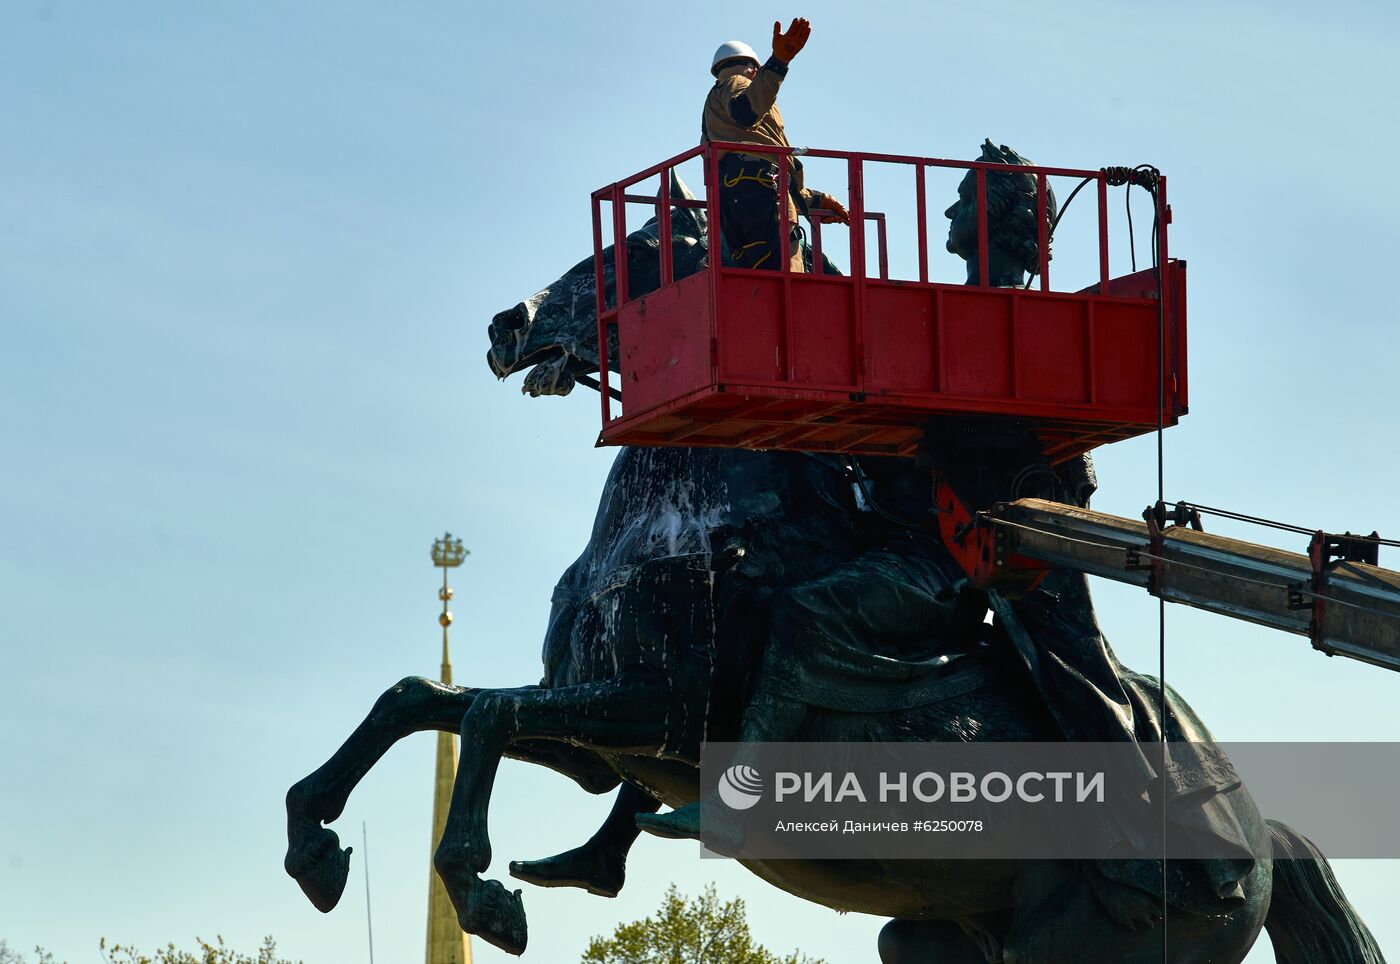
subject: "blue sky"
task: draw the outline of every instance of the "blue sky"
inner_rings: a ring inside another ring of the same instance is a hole
[[[147,945],[221,933],[243,947],[272,932],[286,954],[314,964],[366,960],[360,854],[342,906],[323,918],[282,872],[281,794],[328,755],[392,681],[437,668],[436,581],[427,549],[447,527],[474,552],[457,576],[456,678],[480,687],[534,682],[552,583],[584,545],[612,452],[595,449],[596,397],[526,400],[485,368],[485,323],[587,254],[589,191],[693,144],[713,47],[734,36],[764,48],[773,18],[807,15],[814,31],[780,98],[794,141],[815,146],[969,158],[985,136],[1065,167],[1152,162],[1170,176],[1174,253],[1191,262],[1191,415],[1168,436],[1168,495],[1324,527],[1400,533],[1395,502],[1393,232],[1400,206],[1386,169],[1400,149],[1393,117],[1395,9],[1382,3],[1125,5],[1114,3],[813,3],[798,9],[591,4],[128,3],[16,0],[0,9],[0,774],[0,938],[95,962],[98,936]],[[1391,740],[1400,735],[1395,676],[1311,652],[1306,641],[1176,608],[1169,612],[1169,676],[1223,740]],[[761,939],[846,963],[872,960],[877,921],[811,907],[685,845],[644,839],[635,850],[627,888],[616,901],[527,888],[532,961],[572,961],[591,935],[650,912],[669,882],[744,896]],[[338,825],[352,841],[368,822],[377,961],[411,961],[422,955],[433,740],[406,740],[367,777]],[[551,774],[511,763],[503,769],[491,822],[497,863],[552,853],[582,841],[609,805]],[[1144,439],[1101,451],[1098,508],[1133,515],[1155,496],[1153,445]],[[1155,667],[1156,603],[1136,590],[1096,589],[1109,637],[1130,666]],[[1345,861],[1337,873],[1385,948],[1400,948],[1396,862]],[[1056,266],[1076,264],[1068,218]],[[478,961],[506,959],[478,943]]]

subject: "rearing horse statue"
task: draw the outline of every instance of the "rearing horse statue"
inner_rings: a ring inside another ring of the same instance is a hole
[[[1034,636],[1036,619],[1001,610],[991,643],[960,614],[960,573],[936,542],[864,509],[838,459],[783,452],[623,448],[611,470],[588,544],[556,586],[538,685],[482,690],[409,677],[388,689],[334,757],[289,790],[287,871],[322,912],[335,907],[346,882],[349,854],[326,824],[339,817],[355,784],[396,741],[419,730],[459,731],[463,737],[453,800],[434,862],[466,930],[514,954],[527,948],[526,916],[519,891],[482,876],[492,857],[486,814],[502,756],[551,766],[592,794],[620,789],[607,821],[587,843],[556,857],[510,864],[515,877],[542,886],[577,886],[608,897],[620,889],[638,815],[696,801],[701,742],[735,740],[751,714],[766,651],[811,609],[803,609],[804,590],[839,572],[838,587],[862,572],[863,592],[882,600],[875,618],[832,593],[826,638],[859,648],[876,617],[906,630],[898,645],[925,674],[891,700],[869,685],[847,700],[839,679],[818,689],[814,674],[793,673],[787,695],[804,707],[800,738],[833,741],[1050,741],[1066,739],[1064,727],[1020,662],[1008,657],[1010,622]],[[1039,860],[743,860],[746,868],[785,891],[833,908],[889,918],[878,947],[885,963],[1159,961],[1165,927],[1174,961],[1189,964],[1240,962],[1265,926],[1284,964],[1375,964],[1384,960],[1313,846],[1284,826],[1264,821],[1242,788],[1223,798],[1258,854],[1270,840],[1293,860],[1251,860],[1202,907],[1169,897],[1165,920],[1149,874],[1135,879],[1090,862]],[[538,294],[492,319],[490,366],[501,379],[528,368],[526,392],[563,395],[598,365],[591,258]],[[864,471],[893,504],[926,486],[911,463],[869,459]],[[677,277],[703,267],[704,218],[690,213],[673,219]],[[626,252],[634,294],[657,285],[653,223],[629,237]],[[1093,620],[1082,577],[1061,573],[1061,620]],[[1189,706],[1170,692],[1168,731],[1209,737]],[[1122,669],[1101,645],[1129,693],[1155,692],[1156,682]],[[605,284],[612,278],[610,249],[605,255]]]

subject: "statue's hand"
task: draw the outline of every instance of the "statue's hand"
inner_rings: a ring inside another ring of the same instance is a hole
[[[810,22],[804,18],[794,18],[785,34],[781,29],[781,21],[775,21],[773,32],[773,57],[786,64],[790,62],[804,47],[811,33]]]

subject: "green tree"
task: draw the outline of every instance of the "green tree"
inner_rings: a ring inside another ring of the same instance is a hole
[[[294,964],[290,961],[277,958],[275,942],[271,936],[265,937],[255,956],[228,949],[222,937],[218,936],[215,945],[196,937],[197,948],[193,951],[179,950],[172,944],[156,949],[153,955],[148,955],[128,945],[113,944],[109,948],[105,938],[99,943],[106,964]]]
[[[293,962],[277,958],[274,940],[270,936],[265,938],[256,955],[243,954],[227,948],[222,937],[217,937],[214,945],[196,937],[197,948],[193,951],[178,950],[172,943],[150,956],[128,945],[113,944],[109,947],[105,938],[100,941],[99,948],[106,964],[293,964]],[[17,951],[10,949],[6,941],[0,940],[0,964],[56,964],[52,954],[40,948],[36,948],[32,959]]]
[[[0,964],[30,964],[31,960],[33,964],[55,964],[54,959],[50,953],[36,946],[34,953],[35,957],[31,959],[19,951],[11,949],[6,941],[0,939]]]
[[[581,959],[581,964],[825,964],[823,960],[810,958],[797,952],[781,957],[756,943],[750,933],[743,900],[737,899],[721,903],[713,885],[708,886],[700,897],[687,901],[673,884],[668,890],[657,913],[642,920],[618,925],[610,938],[594,937]]]

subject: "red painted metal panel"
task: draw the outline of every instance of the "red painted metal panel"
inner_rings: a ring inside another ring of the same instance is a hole
[[[830,279],[813,276],[792,277],[790,323],[792,334],[792,380],[799,384],[848,385],[851,392],[858,390],[854,338],[854,290],[849,279]]]
[[[866,391],[872,395],[880,393],[916,393],[938,391],[934,295],[925,287],[870,284],[866,288]]]
[[[620,374],[625,416],[640,412],[709,385],[711,381],[709,358],[709,311],[708,272],[702,272],[651,293],[623,306],[619,313]]]
[[[1085,365],[1088,338],[1087,305],[1083,301],[1032,296],[1020,297],[1021,313],[1017,351],[1017,380],[1020,397],[1028,399],[1084,404],[1090,402],[1089,375]]]
[[[1094,360],[1096,376],[1095,394],[1096,404],[1107,407],[1130,407],[1149,412],[1154,426],[1156,421],[1158,356],[1156,344],[1157,328],[1157,313],[1155,304],[1103,302],[1096,305]]]
[[[719,382],[752,379],[764,381],[780,377],[783,299],[782,277],[780,273],[757,270],[721,269],[717,286],[715,324],[717,329]]]
[[[780,273],[724,271],[718,288],[719,381],[710,383],[704,339],[707,273],[690,279],[687,297],[665,305],[648,295],[645,317],[638,301],[624,308],[625,416],[608,426],[604,440],[619,444],[674,444],[788,448],[873,454],[909,454],[917,444],[921,424],[934,413],[975,413],[1026,418],[1039,425],[1048,449],[1058,460],[1107,442],[1154,430],[1156,418],[1156,305],[1151,300],[1045,294],[1017,290],[872,283],[868,285],[867,395],[854,394],[835,369],[848,356],[844,344],[799,334],[795,379],[778,370],[780,335],[776,321],[783,283]],[[798,275],[788,279],[799,307],[793,318],[809,334],[821,325],[840,336],[854,286],[840,280]],[[946,391],[936,391],[938,326],[932,312],[937,293],[946,304],[942,345],[948,356]],[[1012,299],[1020,300],[1017,346],[1011,346]],[[1018,359],[1019,398],[1011,396],[1011,358]],[[652,377],[668,380],[653,392],[641,384]],[[1177,405],[1169,398],[1167,424],[1174,424]],[[827,368],[805,367],[803,352]],[[657,376],[641,376],[644,357]],[[1091,340],[1089,302],[1095,319]],[[696,320],[685,330],[683,315]],[[702,387],[682,398],[689,386]]]
[[[955,395],[1006,398],[1012,395],[1011,364],[1011,301],[1014,296],[1009,289],[966,289],[947,290],[943,297],[942,343],[947,359],[945,392]]]

